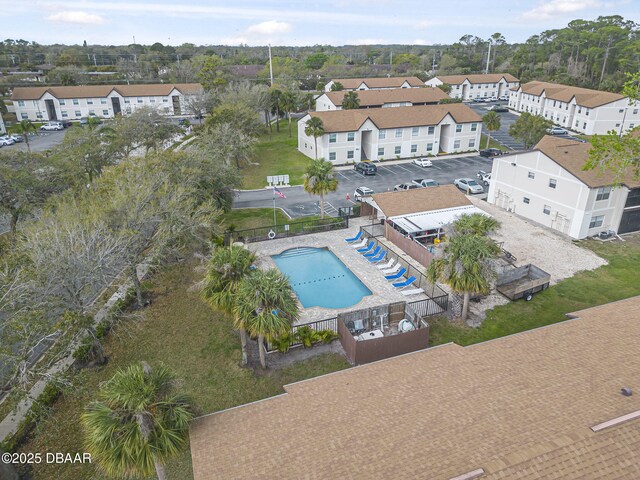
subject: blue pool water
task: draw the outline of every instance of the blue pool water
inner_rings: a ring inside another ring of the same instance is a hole
[[[272,257],[277,266],[288,278],[298,298],[305,308],[316,306],[328,308],[343,308],[351,306],[357,303],[365,296],[371,295],[371,291],[329,250],[321,248],[304,248],[290,249]]]

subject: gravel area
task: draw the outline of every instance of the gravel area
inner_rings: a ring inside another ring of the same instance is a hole
[[[477,198],[469,197],[474,204],[497,219],[501,224],[500,230],[491,236],[498,242],[504,242],[503,247],[517,258],[515,266],[522,266],[531,263],[551,274],[551,284],[555,284],[561,280],[571,277],[579,271],[595,269],[608,263],[590,250],[577,246],[570,238],[552,230],[495,206]],[[505,304],[510,301],[498,292],[494,291],[479,303],[471,302],[469,324],[473,326],[479,325],[485,317],[485,311],[499,305]]]

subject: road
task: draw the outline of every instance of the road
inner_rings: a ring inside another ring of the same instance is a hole
[[[455,178],[466,177],[474,178],[478,170],[490,171],[492,167],[492,160],[478,156],[439,159],[434,159],[432,167],[422,168],[410,163],[383,164],[377,163],[378,173],[374,176],[365,176],[350,169],[337,169],[336,172],[339,183],[338,190],[325,197],[328,215],[336,215],[338,207],[346,207],[354,205],[353,197],[355,188],[362,186],[366,186],[378,193],[393,190],[394,185],[409,182],[414,179],[425,178],[431,178],[442,184],[451,184]],[[302,186],[286,188],[280,188],[287,198],[283,199],[276,196],[276,207],[282,208],[293,218],[320,214],[318,196],[311,196],[305,192]],[[273,192],[269,189],[254,191],[241,191],[234,199],[233,208],[260,208],[273,205]],[[351,200],[345,199],[348,192]]]

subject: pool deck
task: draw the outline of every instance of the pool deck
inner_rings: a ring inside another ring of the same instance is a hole
[[[277,268],[271,257],[291,248],[302,247],[313,247],[318,248],[327,247],[368,287],[372,294],[363,298],[360,302],[349,307],[337,309],[318,307],[305,308],[301,306],[299,324],[335,317],[339,313],[377,306],[402,301],[414,301],[428,298],[423,294],[404,296],[398,291],[385,279],[380,270],[352,248],[344,239],[355,236],[361,225],[370,225],[370,220],[357,218],[351,220],[349,229],[265,241],[247,244],[246,247],[258,255],[260,268]]]

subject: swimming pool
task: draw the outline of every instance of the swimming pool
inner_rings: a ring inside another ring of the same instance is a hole
[[[372,293],[330,250],[323,248],[316,248],[305,247],[290,249],[272,257],[277,266],[288,278],[298,298],[305,308],[316,306],[328,308],[343,308],[351,306],[357,303],[364,297]]]

